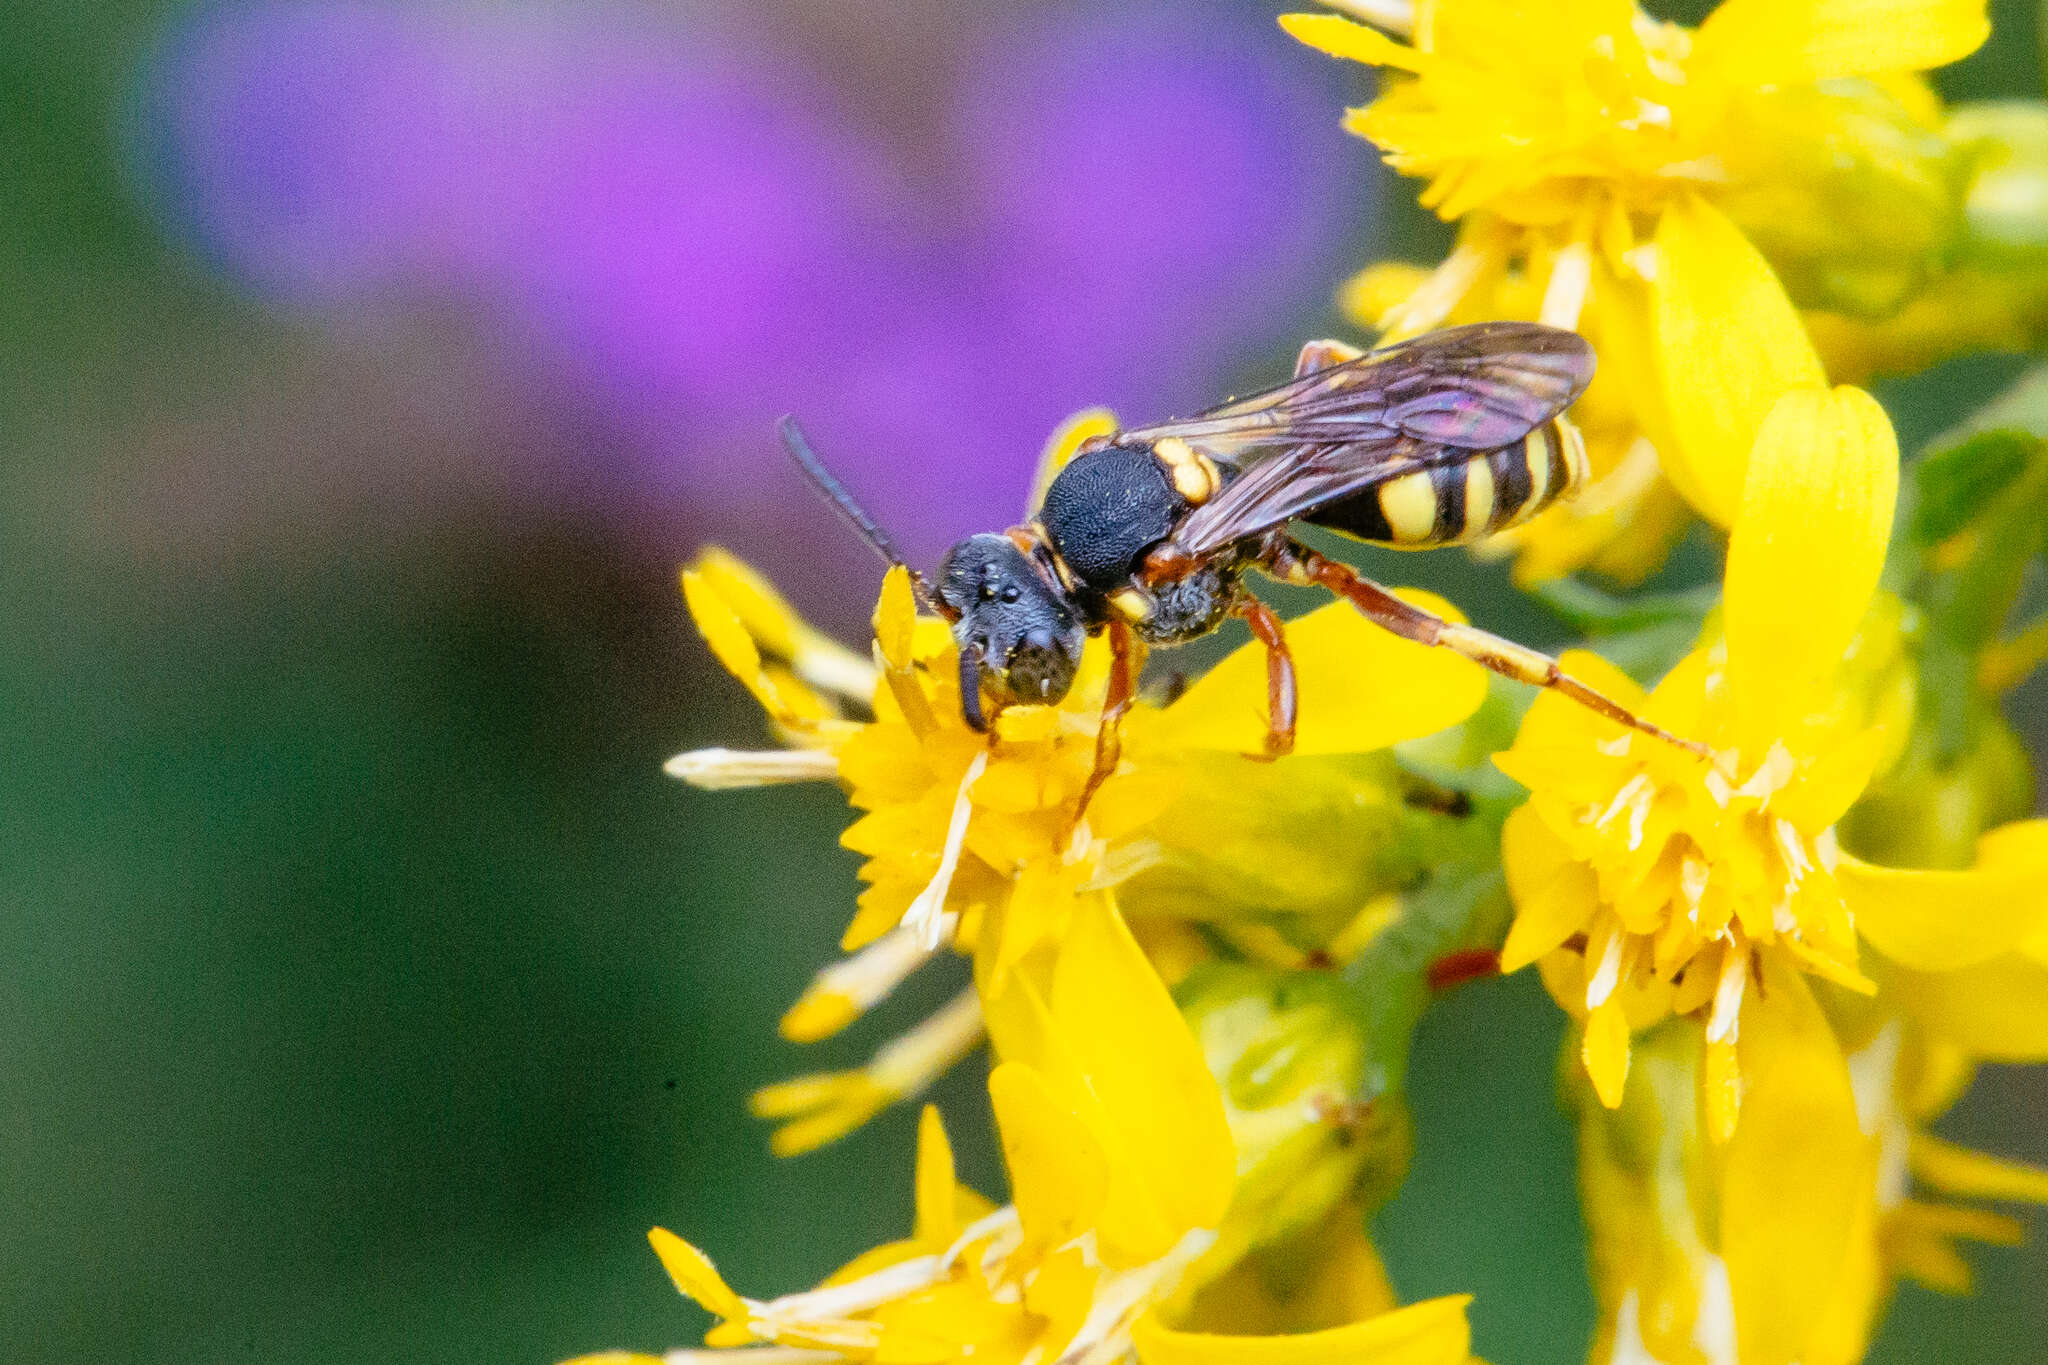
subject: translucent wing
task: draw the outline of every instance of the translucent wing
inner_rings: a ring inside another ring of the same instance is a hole
[[[1362,435],[1400,434],[1469,450],[1493,449],[1518,439],[1568,406],[1590,381],[1594,365],[1591,349],[1578,334],[1534,323],[1490,322],[1437,331],[1298,378],[1194,417],[1125,432],[1117,439],[1127,442],[1182,438],[1215,457],[1236,460],[1257,449],[1348,441]]]
[[[1191,512],[1176,531],[1174,541],[1189,553],[1202,553],[1257,534],[1406,472],[1508,445],[1564,410],[1582,392],[1594,372],[1591,348],[1574,333],[1533,323],[1493,322],[1438,331],[1305,376],[1193,418],[1125,432],[1116,439],[1127,444],[1178,438],[1243,471],[1212,500]]]

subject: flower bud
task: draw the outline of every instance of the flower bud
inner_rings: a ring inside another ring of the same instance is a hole
[[[1950,141],[1971,154],[1973,170],[1964,201],[1964,231],[1959,244],[1959,260],[2001,271],[2048,268],[2048,103],[2013,100],[1963,105],[1953,110],[1944,128]]]
[[[1385,1068],[1372,1066],[1357,1003],[1335,974],[1284,970],[1254,964],[1211,962],[1195,969],[1179,988],[1183,1012],[1221,1089],[1238,1157],[1239,1185],[1224,1235],[1235,1232],[1245,1250],[1279,1241],[1319,1224],[1347,1197],[1372,1210],[1390,1196],[1408,1166],[1412,1145],[1408,1113],[1399,1096],[1379,1085]]]
[[[1441,842],[1433,830],[1449,817],[1431,806],[1458,805],[1455,793],[1422,794],[1385,751],[1358,754],[1296,757],[1266,764],[1223,753],[1191,756],[1185,764],[1185,782],[1171,806],[1138,836],[1113,845],[1103,877],[1118,884],[1120,903],[1133,918],[1160,915],[1202,920],[1271,919],[1284,911],[1283,933],[1300,946],[1320,946],[1378,895],[1414,881]]]
[[[1835,80],[1816,85],[1781,86],[1749,92],[1730,105],[1723,157],[1731,185],[1723,206],[1765,254],[1797,304],[1869,318],[1886,317],[1908,301],[1940,264],[1961,229],[1963,193],[1972,159],[1946,137],[1924,108],[1889,87],[1862,80]]]

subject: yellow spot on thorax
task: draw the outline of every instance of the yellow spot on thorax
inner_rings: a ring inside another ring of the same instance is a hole
[[[1170,437],[1154,443],[1152,453],[1166,468],[1177,492],[1191,505],[1200,506],[1213,496],[1219,484],[1218,472],[1213,462],[1180,438]]]

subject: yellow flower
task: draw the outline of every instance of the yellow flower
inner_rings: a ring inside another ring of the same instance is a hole
[[[1559,513],[1521,533],[1529,579],[1598,561],[1604,538],[1630,527],[1614,510],[1657,505],[1651,462],[1700,514],[1726,527],[1741,504],[1745,459],[1765,415],[1785,389],[1825,382],[1820,362],[1781,280],[1737,218],[1772,234],[1787,265],[1821,261],[1813,277],[1833,282],[1911,235],[1910,259],[1879,270],[1916,282],[1954,229],[1956,210],[1943,148],[1923,159],[1915,139],[1931,98],[1906,75],[1962,58],[1988,35],[1984,0],[1725,0],[1696,31],[1651,19],[1626,0],[1568,0],[1537,6],[1509,0],[1338,1],[1388,33],[1333,15],[1287,15],[1281,23],[1305,44],[1386,71],[1379,98],[1348,115],[1347,127],[1378,145],[1394,168],[1427,181],[1420,202],[1461,227],[1452,255],[1371,318],[1391,338],[1430,329],[1454,315],[1526,316],[1599,335],[1602,365],[1642,363],[1647,381],[1622,388],[1627,414],[1604,443],[1588,511]],[[1805,222],[1838,235],[1815,243],[1786,233]],[[1640,547],[1617,565],[1626,577],[1644,557]],[[1924,202],[1925,230],[1905,227]],[[1353,303],[1381,289],[1355,285]]]
[[[678,756],[668,771],[713,789],[782,781],[837,780],[859,814],[840,842],[865,857],[858,908],[842,941],[850,957],[823,970],[782,1022],[784,1035],[805,1042],[837,1033],[950,943],[974,955],[978,988],[986,1000],[1032,952],[1063,937],[1091,888],[1112,884],[1153,861],[1132,847],[1137,834],[1170,806],[1182,833],[1203,829],[1202,813],[1180,798],[1192,787],[1225,794],[1235,772],[1269,784],[1283,773],[1431,733],[1464,720],[1486,696],[1485,673],[1462,658],[1397,639],[1336,602],[1289,622],[1288,639],[1301,686],[1295,756],[1271,764],[1245,756],[1262,752],[1266,695],[1264,650],[1253,644],[1224,659],[1168,706],[1141,700],[1125,718],[1122,764],[1080,815],[1080,799],[1092,770],[1108,671],[1107,643],[1090,640],[1072,691],[1057,705],[1009,705],[981,735],[962,718],[956,648],[943,621],[918,617],[907,573],[889,574],[876,611],[873,664],[806,627],[765,581],[728,555],[712,550],[682,575],[689,608],[714,655],[757,697],[783,750],[704,750]],[[756,1112],[783,1121],[776,1150],[798,1153],[839,1137],[888,1104],[913,1096],[981,1040],[979,1010],[971,993],[857,1070],[773,1085],[755,1097]],[[1068,424],[1047,456],[1050,467],[1111,421],[1105,414]],[[1429,594],[1406,594],[1436,613],[1463,620],[1451,605]],[[1348,849],[1329,853],[1351,867]]]
[[[1221,1099],[1188,1028],[1106,896],[1087,896],[1055,961],[1014,972],[988,1007],[999,1059],[988,1083],[1016,1202],[995,1211],[955,1183],[951,1155],[935,1113],[928,1109],[920,1133],[915,1230],[910,1238],[869,1251],[814,1290],[767,1301],[743,1298],[727,1286],[706,1256],[660,1228],[651,1239],[678,1288],[721,1319],[706,1344],[732,1348],[752,1341],[783,1349],[775,1360],[919,1365],[972,1357],[1002,1365],[1063,1359],[1110,1363],[1132,1356],[1153,1365],[1293,1365],[1334,1358],[1399,1365],[1464,1365],[1470,1350],[1462,1298],[1442,1299],[1295,1336],[1239,1337],[1177,1327],[1165,1316],[1170,1299],[1229,1267],[1204,1263],[1233,1198],[1237,1159]]]
[[[1946,971],[1927,972],[1899,969],[1886,975],[1886,993],[1909,1015],[1918,1029],[1971,1061],[2048,1062],[2048,928],[2024,938],[2014,950]],[[2028,835],[2041,821],[2006,826],[1986,837],[1981,846],[1987,862],[2016,864],[2023,870],[2043,858],[2039,835]]]
[[[1951,1198],[2048,1202],[2048,1172],[1966,1149],[1930,1136],[1925,1126],[1954,1097],[1952,1087],[1928,1096],[1929,1061],[1894,1017],[1851,1050],[1848,1071],[1775,1072],[1768,1141],[1744,1140],[1718,1154],[1699,1131],[1697,1023],[1674,1020],[1646,1036],[1619,1110],[1596,1103],[1582,1084],[1568,1088],[1578,1108],[1580,1167],[1601,1323],[1594,1361],[1699,1360],[1759,1365],[1796,1359],[1804,1365],[1850,1365],[1861,1360],[1897,1279],[1908,1278],[1950,1293],[1968,1289],[1970,1271],[1953,1244],[1959,1239],[2013,1244],[2021,1231],[2013,1219]]]
[[[1907,871],[1865,864],[1840,850],[1833,827],[1897,745],[1911,703],[1885,682],[1896,634],[1871,607],[1890,529],[1897,477],[1895,440],[1881,409],[1860,391],[1793,391],[1774,408],[1758,434],[1728,552],[1720,640],[1682,661],[1649,697],[1590,654],[1567,665],[1664,726],[1707,742],[1718,752],[1711,765],[1668,745],[1643,745],[1607,722],[1539,698],[1499,766],[1532,793],[1503,828],[1503,858],[1517,914],[1502,955],[1505,971],[1540,961],[1552,994],[1584,1019],[1582,1060],[1603,1103],[1621,1104],[1634,1032],[1674,1013],[1704,1020],[1703,1098],[1709,1135],[1741,1145],[1753,1094],[1776,1069],[1841,1072],[1839,1048],[1817,1017],[1806,974],[1866,993],[1873,988],[1859,964],[1858,937],[1904,968],[1940,973],[1988,962],[2028,939],[2048,915],[2048,821],[2019,822],[1985,836],[1977,866],[1963,871]]]

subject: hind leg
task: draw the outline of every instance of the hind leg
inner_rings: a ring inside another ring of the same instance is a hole
[[[1416,643],[1447,648],[1502,676],[1558,692],[1614,722],[1676,745],[1710,760],[1713,752],[1698,742],[1676,736],[1632,712],[1565,671],[1549,656],[1468,625],[1455,623],[1411,605],[1352,569],[1292,541],[1271,562],[1273,574],[1293,583],[1320,586],[1344,598],[1375,624]]]

